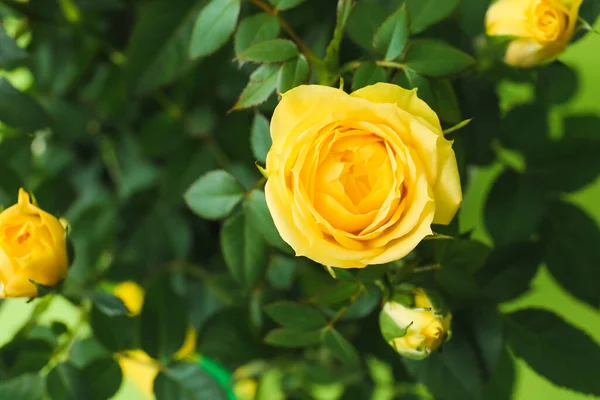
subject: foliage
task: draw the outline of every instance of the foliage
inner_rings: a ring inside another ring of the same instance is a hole
[[[32,317],[0,351],[0,399],[109,399],[126,379],[113,355],[126,356],[128,350],[142,349],[161,366],[153,384],[156,399],[226,399],[226,391],[245,380],[257,383],[256,399],[370,399],[376,391],[390,399],[511,399],[514,382],[514,358],[522,359],[547,380],[575,391],[600,396],[597,374],[600,349],[585,333],[547,310],[529,309],[503,314],[498,305],[526,294],[541,263],[564,289],[596,310],[600,307],[600,230],[590,215],[564,196],[585,187],[600,175],[598,116],[573,114],[562,121],[564,136],[553,135],[548,122],[552,107],[565,103],[577,93],[578,73],[559,61],[523,72],[502,65],[492,44],[482,36],[487,0],[340,0],[336,2],[316,0],[6,0],[0,3],[0,202],[5,208],[15,202],[19,186],[31,191],[45,211],[68,219],[75,258],[60,290],[34,301]],[[339,86],[348,91],[381,81],[392,82],[417,92],[438,114],[445,130],[470,117],[474,121],[447,134],[454,141],[464,192],[470,187],[469,170],[498,163],[503,168],[487,197],[483,218],[492,243],[479,242],[455,220],[449,227],[434,227],[435,235],[402,260],[361,270],[327,269],[295,254],[278,234],[267,208],[260,169],[270,146],[269,121],[279,95],[305,82]],[[397,284],[408,282],[440,291],[453,314],[451,339],[427,359],[416,361],[398,356],[379,331],[379,312]],[[130,317],[126,306],[110,293],[115,282],[135,280],[147,291],[141,315]],[[56,297],[63,297],[77,309],[80,321],[74,326],[41,324],[39,317]],[[508,80],[531,86],[534,98],[508,110],[499,104],[497,87]],[[197,333],[197,352],[205,363],[175,358],[190,324]],[[600,10],[600,0],[585,0],[582,16],[592,23]],[[234,374],[223,381],[209,373],[212,361]]]

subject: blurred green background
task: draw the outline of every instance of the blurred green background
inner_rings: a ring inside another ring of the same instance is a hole
[[[600,314],[587,305],[573,298],[558,286],[543,267],[534,280],[531,291],[516,301],[504,305],[504,310],[514,310],[526,307],[540,307],[550,309],[587,333],[600,344]],[[600,34],[589,34],[583,39],[570,46],[566,53],[561,57],[561,61],[579,72],[580,84],[577,94],[570,103],[556,107],[555,114],[600,114],[600,103],[597,98],[600,91]],[[471,186],[466,194],[460,215],[461,230],[475,229],[474,238],[490,242],[482,225],[482,211],[484,202],[491,183],[502,170],[501,165],[493,165],[489,167],[471,171],[473,177]],[[548,400],[575,400],[592,399],[596,397],[582,395],[555,386],[538,375],[526,365],[524,361],[517,360],[518,376],[515,400],[543,399]],[[0,345],[6,343],[28,317],[36,303],[25,304],[25,300],[7,300],[0,307]],[[600,223],[600,180],[594,184],[572,196],[572,200],[583,207]],[[61,299],[56,299],[41,321],[61,320],[68,324],[72,324],[78,319],[77,310]],[[525,99],[532,93],[527,87],[512,84],[501,87],[500,95],[504,104],[509,105]],[[137,389],[131,382],[125,382],[116,396],[116,400],[134,400],[142,398]],[[596,23],[596,28],[600,30],[600,23]],[[523,136],[529,132],[523,131]]]

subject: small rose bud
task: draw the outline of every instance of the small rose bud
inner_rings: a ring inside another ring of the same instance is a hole
[[[441,346],[451,333],[450,324],[452,316],[449,312],[445,311],[438,301],[431,301],[435,297],[428,295],[421,287],[407,292],[399,293],[390,301],[386,302],[380,314],[380,326],[383,337],[400,355],[414,359],[423,359]]]

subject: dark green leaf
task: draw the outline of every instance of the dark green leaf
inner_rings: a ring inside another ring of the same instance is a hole
[[[255,113],[251,128],[250,139],[250,143],[253,154],[257,160],[263,163],[266,161],[266,156],[272,144],[269,122],[263,115],[257,112]]]
[[[234,46],[235,54],[238,55],[252,45],[264,41],[274,39],[279,35],[280,30],[280,26],[276,16],[265,13],[259,13],[245,18],[241,21],[234,37]]]
[[[267,263],[267,259],[264,239],[262,233],[252,224],[248,211],[241,211],[229,217],[224,223],[221,232],[221,249],[226,264],[232,276],[240,283],[248,289],[252,288],[262,275]]]
[[[577,91],[579,86],[578,77],[575,71],[564,64],[559,62],[555,62],[539,69],[536,85],[536,98],[539,100],[549,104],[563,104],[573,97]]]
[[[546,202],[546,194],[530,182],[526,178],[511,170],[505,170],[497,179],[488,195],[484,211],[485,225],[497,246],[527,240],[536,232],[545,210]]]
[[[212,376],[198,364],[179,362],[168,367],[162,370],[156,378],[154,382],[154,394],[157,400],[203,400],[207,399],[216,400],[227,400],[228,398],[224,390]]]
[[[248,83],[240,95],[233,109],[236,110],[256,106],[266,101],[270,95],[274,92],[277,87],[279,79],[279,71],[281,66],[277,64],[266,64],[261,66],[252,74]]]
[[[287,290],[291,288],[295,277],[296,267],[296,260],[282,255],[273,255],[269,264],[267,274],[268,279],[271,285],[276,288],[282,290]]]
[[[249,222],[255,229],[263,235],[267,243],[290,255],[294,253],[290,246],[285,242],[284,242],[276,228],[268,208],[264,191],[255,189],[248,195],[244,203],[245,212]]]
[[[446,239],[436,241],[436,257],[442,269],[462,269],[468,271],[473,272],[483,266],[490,252],[490,248],[481,242],[475,240],[461,239]]]
[[[597,367],[600,363],[600,346],[585,333],[570,325],[550,311],[539,309],[523,309],[507,315],[506,333],[510,344],[516,356],[523,359],[538,373],[556,385],[564,387],[590,395],[600,396],[600,382],[597,375]],[[568,361],[577,360],[576,364]]]
[[[298,50],[296,46],[292,41],[285,39],[272,39],[256,43],[249,47],[238,55],[238,59],[245,61],[249,61],[259,63],[272,63],[285,61],[293,58],[298,55]]]
[[[326,323],[326,321],[322,314],[315,308],[311,306],[287,301],[281,301],[265,306],[265,312],[276,322],[282,325],[283,327],[295,330],[310,330],[323,327]]]
[[[4,368],[4,372],[11,376],[15,376],[30,372],[39,372],[49,361],[52,356],[54,350],[51,343],[42,339],[17,339],[4,346],[0,351],[0,361]]]
[[[406,67],[420,74],[428,76],[439,77],[457,74],[474,65],[475,61],[471,56],[441,41],[428,39],[421,39],[411,43],[408,49],[404,62]]]
[[[553,275],[560,285],[576,297],[586,302],[596,309],[600,306],[600,259],[600,230],[594,220],[585,212],[575,205],[557,200],[550,207],[543,225],[542,238],[546,248],[544,258],[549,271]]]
[[[373,46],[384,55],[385,60],[393,60],[400,56],[403,52],[408,40],[409,31],[407,10],[405,6],[402,6],[388,18],[385,21],[378,29],[373,40]]]
[[[373,62],[365,62],[360,65],[355,71],[352,83],[352,89],[356,90],[366,86],[374,84],[380,82],[385,82],[387,78],[385,69],[377,65]]]
[[[498,247],[492,251],[483,268],[477,272],[476,278],[484,293],[487,297],[499,302],[513,300],[529,290],[531,281],[535,275],[539,266],[542,262],[543,248],[539,243],[517,243],[506,246]]]
[[[359,355],[354,346],[337,331],[333,328],[326,328],[323,333],[323,343],[337,358],[345,364],[351,365],[355,365],[359,363],[360,359]]]
[[[348,300],[359,293],[363,288],[361,282],[349,281],[338,281],[332,286],[327,287],[319,293],[312,297],[311,301],[316,304],[323,305],[335,305]]]
[[[144,303],[140,318],[141,344],[144,351],[153,358],[158,359],[171,357],[182,345],[188,328],[187,309],[187,304],[184,298],[175,292],[167,279],[161,279],[155,281],[146,294]]]
[[[110,353],[103,347],[102,347],[98,341],[91,337],[80,340],[74,342],[70,350],[70,360],[72,364],[81,369],[95,360],[101,358],[106,358],[110,356]]]
[[[14,39],[8,36],[5,32],[2,26],[0,26],[0,69],[6,69],[15,63],[24,60],[27,56],[27,52],[17,45]]]
[[[32,132],[49,126],[50,120],[44,109],[29,95],[14,88],[9,81],[4,78],[0,78],[0,122],[4,123],[14,128],[20,129],[28,132]]]
[[[9,379],[3,379],[0,383],[0,398],[14,400],[40,400],[44,399],[44,382],[42,376],[37,374],[25,374]]]
[[[516,374],[513,359],[505,346],[501,352],[497,365],[490,379],[484,385],[483,399],[488,400],[511,400],[514,398],[513,393],[515,386]]]
[[[222,170],[218,170],[207,173],[199,178],[189,187],[184,196],[186,202],[189,208],[197,214],[206,219],[219,219],[228,216],[237,204],[242,200],[244,193],[244,189],[233,176]]]
[[[406,5],[410,19],[411,33],[420,33],[432,25],[448,17],[459,4],[460,0],[407,0]]]
[[[377,30],[389,15],[386,9],[378,3],[372,2],[359,1],[353,8],[348,21],[348,33],[350,38],[356,43],[363,48],[369,50],[373,50],[373,38]]]
[[[90,325],[96,339],[107,349],[115,352],[129,349],[133,349],[136,345],[136,329],[135,320],[126,316],[118,316],[110,317],[94,306],[90,313]]]
[[[467,314],[474,340],[472,344],[476,347],[483,362],[483,370],[488,377],[492,375],[497,369],[503,348],[504,343],[502,319],[495,305],[487,302],[481,302],[465,312]]]
[[[241,6],[241,0],[211,0],[201,11],[196,20],[192,33],[189,51],[189,57],[194,58],[208,55],[213,53],[225,44],[229,38],[234,32]]]
[[[90,297],[95,306],[99,310],[105,314],[110,317],[125,315],[130,312],[127,307],[121,299],[111,294],[104,292],[94,292]]]
[[[130,87],[139,93],[147,93],[162,85],[177,79],[190,70],[193,64],[189,59],[187,51],[197,10],[192,1],[179,1],[175,3],[160,1],[156,1],[145,5],[133,28],[127,49],[125,53],[127,61],[124,72]]]
[[[269,0],[269,1],[276,9],[281,11],[289,9],[297,6],[301,4],[307,0]]]
[[[451,82],[446,79],[436,79],[430,78],[430,88],[433,98],[433,103],[430,105],[437,114],[441,121],[453,124],[461,122],[462,118],[462,114],[459,106],[457,97]]]
[[[309,77],[309,65],[304,55],[300,55],[295,59],[289,60],[284,63],[279,71],[278,86],[278,93],[284,93],[289,90],[306,82]]]
[[[406,358],[402,360],[408,371],[427,387],[436,400],[480,400],[482,389],[482,373],[479,366],[476,353],[462,332],[453,328],[453,337],[444,347],[423,360],[413,360]]]
[[[306,331],[299,331],[288,329],[276,329],[269,332],[265,338],[265,342],[273,346],[282,347],[288,347],[292,348],[299,347],[304,347],[316,344],[321,342],[322,330]]]
[[[50,396],[53,400],[108,400],[117,392],[121,384],[122,378],[121,370],[116,361],[111,358],[102,358],[94,361],[82,369],[76,368],[73,364],[67,363],[63,363],[56,366],[48,375],[46,383],[47,391]]]

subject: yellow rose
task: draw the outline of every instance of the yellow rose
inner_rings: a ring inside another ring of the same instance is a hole
[[[0,213],[0,297],[35,297],[38,293],[37,288],[30,280],[45,286],[54,286],[64,279],[67,274],[68,262],[65,229],[58,219],[32,204],[28,193],[20,188],[18,198],[18,203]]]
[[[508,46],[505,56],[505,62],[510,65],[525,68],[551,61],[563,51],[574,35],[579,10],[582,0],[499,0],[490,7],[486,16],[486,30],[488,35],[495,36],[511,36],[516,37]]]
[[[387,342],[400,354],[408,358],[421,359],[426,357],[442,345],[450,333],[451,314],[435,308],[424,290],[419,288],[414,291],[414,304],[409,305],[400,301],[393,300],[385,303],[380,315],[380,324],[382,333]]]
[[[346,268],[361,268],[371,264],[387,263],[404,257],[425,237],[432,233],[431,224],[448,224],[453,218],[462,199],[461,189],[455,156],[450,142],[443,135],[438,117],[427,104],[418,98],[416,90],[407,90],[391,84],[379,83],[348,94],[336,88],[314,85],[299,86],[285,93],[274,112],[271,123],[272,146],[266,160],[267,183],[265,188],[266,200],[276,226],[282,237],[296,252],[326,266]]]

